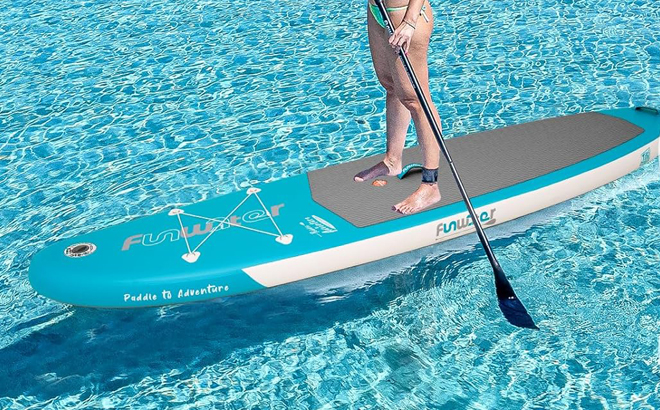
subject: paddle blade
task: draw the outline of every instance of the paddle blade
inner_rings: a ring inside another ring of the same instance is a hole
[[[521,301],[514,295],[513,297],[504,299],[498,299],[499,306],[504,316],[512,325],[523,328],[535,329],[539,329],[535,324],[532,318],[528,313]]]
[[[504,316],[512,325],[523,328],[535,329],[539,329],[535,324],[533,320],[522,303],[517,297],[511,285],[499,264],[496,264],[494,268],[495,283],[499,306]]]

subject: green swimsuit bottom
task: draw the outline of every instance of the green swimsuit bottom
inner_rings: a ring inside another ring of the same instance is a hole
[[[369,4],[369,7],[374,18],[379,25],[384,28],[386,27],[385,22],[382,17],[378,8],[375,4]],[[405,10],[409,6],[404,6],[400,7],[396,7],[386,8],[386,11],[390,12],[394,11]],[[420,12],[420,16],[421,14],[427,22],[430,22],[425,12],[426,8],[424,4]]]

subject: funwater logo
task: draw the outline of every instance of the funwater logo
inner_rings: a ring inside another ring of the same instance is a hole
[[[304,221],[299,224],[307,229],[310,234],[318,236],[322,236],[324,234],[328,234],[332,233],[337,232],[337,228],[329,222],[322,218],[315,215],[307,216]]]
[[[436,238],[463,230],[473,226],[474,224],[470,215],[468,214],[464,217],[455,219],[447,223],[443,222],[439,223],[436,228]],[[488,211],[484,211],[479,214],[479,220],[483,226],[489,226],[496,223],[495,214],[497,208],[493,208]]]
[[[123,241],[122,251],[128,251],[133,245],[154,246],[161,244],[167,241],[172,242],[176,242],[184,237],[191,238],[196,236],[208,234],[217,227],[216,232],[228,229],[233,225],[238,225],[255,223],[269,218],[267,213],[262,209],[255,209],[247,212],[241,215],[233,215],[224,223],[208,221],[203,228],[201,223],[196,224],[191,227],[185,225],[182,229],[170,229],[164,230],[158,233],[136,234],[128,237]],[[279,204],[271,207],[270,213],[273,218],[280,216],[280,210],[285,204]],[[225,220],[224,216],[213,219]]]

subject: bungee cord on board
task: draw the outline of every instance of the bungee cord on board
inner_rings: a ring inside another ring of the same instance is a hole
[[[187,248],[188,252],[182,255],[183,259],[190,263],[196,262],[201,254],[198,250],[217,230],[225,226],[232,226],[267,235],[274,236],[276,241],[284,245],[292,243],[293,235],[289,234],[284,234],[275,221],[271,213],[267,208],[261,199],[258,194],[262,190],[258,188],[252,187],[247,190],[247,196],[226,216],[221,220],[194,214],[186,213],[182,208],[175,208],[169,211],[168,216],[176,216]],[[230,222],[232,215],[253,195],[257,200],[277,231],[277,233],[274,233]],[[187,234],[181,218],[182,215],[202,219],[212,223],[218,221],[218,225],[214,227],[194,249],[191,249]]]

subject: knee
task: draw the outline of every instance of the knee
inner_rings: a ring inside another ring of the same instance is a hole
[[[412,113],[419,113],[423,112],[423,108],[415,93],[414,95],[407,95],[399,98],[402,104]]]
[[[394,84],[392,80],[386,80],[380,79],[380,83],[387,93],[390,93],[394,94],[395,93],[395,89]]]

